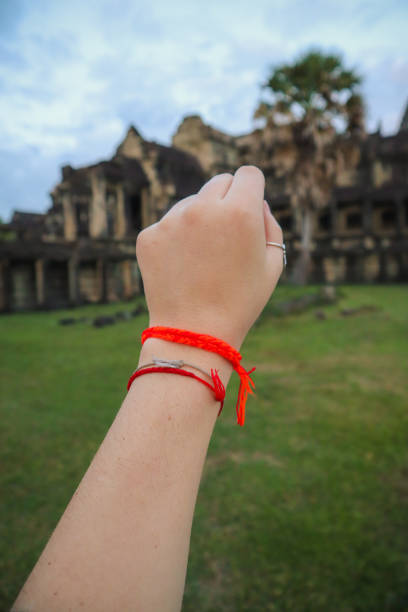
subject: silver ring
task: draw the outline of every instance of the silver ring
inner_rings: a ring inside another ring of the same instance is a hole
[[[280,248],[283,250],[283,257],[284,265],[285,267],[287,263],[286,250],[286,246],[284,243],[270,242],[266,242],[266,245],[279,247]]]

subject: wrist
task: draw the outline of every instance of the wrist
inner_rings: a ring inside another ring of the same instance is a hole
[[[232,369],[236,370],[240,378],[240,384],[236,408],[238,425],[243,426],[245,421],[245,407],[248,394],[253,394],[256,385],[249,375],[257,368],[247,371],[241,364],[242,357],[239,351],[225,341],[213,335],[196,332],[190,330],[158,325],[150,325],[150,328],[145,329],[142,334],[142,349],[140,357],[138,370],[147,366],[143,359],[158,361],[163,360],[182,361],[187,362],[188,357],[197,356],[202,366],[206,365],[212,370],[211,375],[214,381],[217,399],[223,399]],[[178,357],[167,356],[166,342],[172,344],[182,345],[182,349],[177,350]],[[154,359],[153,350],[162,346],[165,354]],[[140,376],[140,372],[134,372],[128,384],[128,389],[133,379]],[[194,374],[180,371],[179,373],[194,378]],[[147,340],[151,340],[149,347],[145,345]],[[209,363],[209,354],[212,358]],[[227,362],[228,366],[223,362]]]
[[[224,318],[206,317],[201,318],[196,316],[191,316],[186,319],[185,317],[175,317],[149,316],[149,322],[148,327],[153,327],[160,326],[186,330],[212,336],[227,343],[238,352],[247,334],[235,326],[232,328]]]

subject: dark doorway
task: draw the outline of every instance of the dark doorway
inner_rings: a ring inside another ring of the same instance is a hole
[[[46,275],[46,280],[45,282],[46,286],[47,304],[52,308],[58,308],[67,307],[69,300],[68,262],[64,261],[62,262],[56,261],[50,261],[47,266]]]
[[[134,194],[129,196],[128,201],[128,209],[129,229],[129,233],[132,235],[137,234],[141,231],[142,227],[141,202],[141,194]]]

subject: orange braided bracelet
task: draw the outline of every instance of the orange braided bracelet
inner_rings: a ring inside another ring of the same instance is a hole
[[[227,343],[215,337],[208,335],[175,328],[160,326],[155,326],[144,330],[141,337],[142,345],[148,338],[155,337],[172,342],[175,342],[197,347],[212,352],[217,353],[232,363],[234,369],[240,377],[240,385],[236,407],[237,419],[237,423],[243,427],[245,420],[245,407],[248,394],[253,394],[252,385],[254,390],[255,385],[250,375],[256,368],[246,371],[240,363],[242,358],[241,354],[235,349]],[[213,375],[213,379],[216,387],[215,377]],[[184,371],[182,371],[184,375],[189,375]],[[176,369],[171,368],[173,372]]]

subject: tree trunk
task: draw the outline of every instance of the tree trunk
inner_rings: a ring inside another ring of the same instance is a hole
[[[308,207],[302,208],[301,217],[301,247],[299,255],[295,263],[292,275],[293,282],[298,285],[305,285],[309,279],[311,268],[311,243],[313,227],[313,221],[312,210]]]

